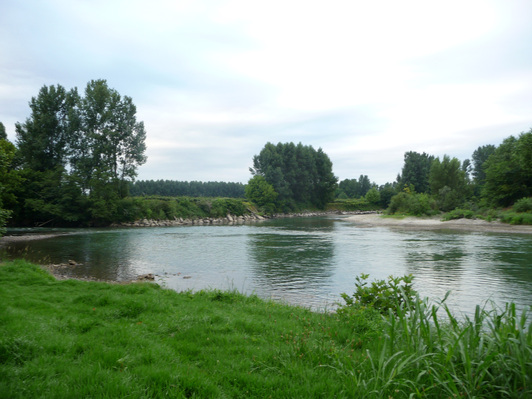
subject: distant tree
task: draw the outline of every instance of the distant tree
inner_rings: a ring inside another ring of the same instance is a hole
[[[467,181],[466,174],[462,168],[460,161],[456,158],[451,158],[445,154],[441,162],[439,158],[435,159],[432,164],[429,177],[430,187],[433,197],[437,200],[439,208],[444,211],[449,211],[459,206],[466,200],[468,193]]]
[[[371,188],[377,186],[373,183],[372,183],[367,175],[360,175],[358,180],[356,179],[347,179],[343,180],[339,183],[338,188],[342,191],[339,191],[337,197],[343,192],[349,198],[360,198],[364,197]]]
[[[356,194],[358,193],[358,181],[355,179],[345,179],[339,182],[338,188],[339,190],[338,195],[342,194],[341,193],[345,194],[346,198],[356,198]]]
[[[14,199],[12,195],[14,184],[20,182],[15,178],[13,177],[13,173],[17,173],[12,170],[11,165],[15,156],[16,150],[13,144],[5,139],[0,139],[0,238],[5,232],[5,226],[9,217],[11,214],[11,210],[5,208],[6,202],[13,201]]]
[[[133,182],[130,186],[129,191],[131,196],[150,195],[173,196],[208,197],[245,198],[245,187],[243,183],[223,182],[197,182],[162,180],[141,180]]]
[[[429,176],[432,163],[434,156],[423,153],[422,154],[411,151],[404,154],[404,164],[401,175],[398,178],[398,182],[401,187],[412,185],[414,186],[416,192],[421,193],[428,193],[430,190]]]
[[[486,175],[486,162],[490,155],[491,155],[495,152],[496,146],[492,145],[479,146],[473,153],[472,156],[472,172],[475,194],[479,195],[485,183]]]
[[[380,193],[376,187],[371,187],[373,188],[369,189],[365,196],[366,201],[372,204],[376,205],[380,203]]]
[[[379,192],[380,198],[379,205],[383,208],[387,208],[389,205],[392,197],[397,194],[397,190],[394,184],[390,183],[386,183],[386,184],[379,187]]]
[[[4,139],[7,140],[7,133],[4,125],[1,121],[0,124],[0,140]]]
[[[271,143],[267,143],[259,155],[253,156],[253,167],[249,169],[254,176],[258,175],[263,176],[268,183],[272,185],[274,189],[278,194],[277,205],[287,210],[294,210],[300,207],[311,206],[322,208],[333,198],[337,183],[337,179],[332,172],[332,163],[327,155],[323,152],[321,148],[316,151],[312,146],[304,146],[300,142],[297,146],[293,143],[279,143],[275,145]]]
[[[264,177],[260,175],[254,175],[249,181],[245,188],[246,198],[260,207],[264,209],[268,212],[273,212],[275,209],[275,202],[278,196],[274,189],[272,185],[268,183]]]
[[[490,203],[497,206],[508,206],[520,199],[524,197],[532,196],[532,128],[528,133],[522,133],[517,139],[513,136],[506,138],[503,142],[486,161],[484,165],[485,174],[485,183],[483,193],[483,197]]]

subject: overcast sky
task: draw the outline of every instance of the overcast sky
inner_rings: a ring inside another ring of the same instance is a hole
[[[144,121],[147,133],[147,163],[139,168],[139,179],[157,179],[248,182],[252,158],[269,142],[295,142],[323,149],[333,161],[333,171],[341,180],[366,175],[378,184],[394,181],[401,170],[405,151],[425,152],[440,157],[446,154],[465,160],[481,145],[500,144],[503,139],[532,128],[532,0],[425,0],[269,1],[92,0],[0,1],[0,121],[5,124],[10,140],[15,141],[15,122],[23,122],[30,114],[28,103],[43,85],[60,84],[68,89],[78,87],[81,94],[90,79],[106,79],[110,87],[134,99],[138,120]]]

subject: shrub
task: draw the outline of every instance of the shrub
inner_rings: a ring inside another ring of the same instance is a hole
[[[412,288],[413,275],[407,275],[400,277],[389,276],[387,280],[375,280],[369,286],[367,281],[369,274],[362,274],[356,277],[356,290],[352,296],[342,293],[341,295],[346,303],[338,308],[338,314],[347,314],[360,307],[370,307],[383,314],[388,314],[391,310],[395,315],[405,302],[414,303],[417,301],[417,291]]]
[[[474,218],[475,214],[474,212],[470,210],[460,209],[454,209],[443,216],[442,220],[447,221],[457,219],[465,218],[470,219]]]
[[[532,225],[532,213],[522,213],[508,212],[504,212],[501,216],[501,221],[504,223],[508,223],[514,225]]]
[[[513,206],[513,210],[516,212],[521,213],[528,212],[532,211],[532,197],[528,197],[530,198],[523,198],[515,202]]]
[[[401,192],[391,198],[390,204],[388,208],[388,214],[402,213],[416,216],[427,215],[432,215],[437,213],[436,201],[427,194],[423,193],[413,193]]]

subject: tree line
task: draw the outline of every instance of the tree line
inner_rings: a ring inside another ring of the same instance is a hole
[[[136,108],[130,97],[121,95],[107,85],[106,80],[91,80],[81,96],[76,88],[68,90],[60,85],[43,86],[36,97],[29,102],[31,114],[24,122],[15,124],[16,134],[15,146],[8,141],[2,124],[3,137],[0,141],[0,205],[4,210],[0,217],[10,216],[12,223],[19,225],[45,225],[49,223],[63,225],[91,225],[106,224],[128,211],[120,208],[120,201],[128,195],[129,182],[137,175],[137,167],[146,162],[145,143],[146,134],[143,122],[138,122],[136,118]]]
[[[532,204],[532,163],[532,129],[516,137],[510,135],[498,146],[490,144],[478,147],[473,153],[471,159],[467,159],[462,162],[455,157],[444,155],[441,159],[430,154],[411,151],[405,153],[403,166],[395,181],[379,187],[374,183],[370,183],[369,178],[362,174],[359,179],[347,179],[340,182],[336,191],[336,199],[365,198],[368,194],[371,200],[384,208],[389,207],[389,212],[404,212],[416,214],[429,214],[440,211],[446,212],[458,208],[487,208],[508,207],[521,200]]]
[[[212,182],[190,181],[156,180],[138,180],[130,184],[129,195],[136,196],[150,196],[154,195],[175,197],[179,196],[198,197],[214,197],[241,198],[245,198],[245,185],[237,182]]]
[[[365,175],[340,181],[334,174],[332,161],[324,151],[301,143],[266,143],[261,152],[253,157],[252,176],[247,184],[216,182],[182,182],[166,180],[135,181],[138,167],[146,162],[145,125],[136,119],[136,108],[130,97],[121,95],[103,80],[92,80],[87,85],[82,96],[76,88],[68,90],[60,85],[44,86],[29,103],[30,115],[24,122],[15,124],[16,140],[14,144],[7,139],[4,125],[0,122],[0,229],[10,220],[13,225],[103,225],[153,214],[177,214],[172,209],[160,211],[156,205],[144,206],[141,200],[132,200],[130,196],[169,196],[245,198],[264,212],[288,212],[306,209],[323,209],[333,200],[337,201],[358,199],[358,205],[369,204],[395,212],[427,214],[459,208],[508,207],[518,203],[521,210],[532,210],[532,130],[505,139],[499,146],[487,145],[478,147],[469,159],[462,161],[448,155],[441,157],[411,151],[404,153],[404,164],[395,181],[378,186]]]

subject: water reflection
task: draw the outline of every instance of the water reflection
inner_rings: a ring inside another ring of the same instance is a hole
[[[332,261],[334,254],[334,245],[332,237],[335,225],[334,220],[308,218],[310,219],[292,219],[268,224],[267,232],[250,235],[247,244],[254,284],[258,293],[268,293],[271,297],[279,299],[290,299],[291,294],[298,295],[298,303],[312,307],[321,298],[326,297],[331,285],[331,280],[335,267]]]
[[[39,263],[65,263],[72,259],[82,264],[66,271],[73,277],[90,277],[102,279],[128,280],[146,272],[160,275],[157,281],[175,290],[195,290],[207,288],[236,289],[248,293],[254,292],[263,297],[280,299],[317,308],[329,307],[340,299],[340,292],[353,293],[356,276],[367,272],[371,279],[383,279],[390,275],[415,274],[414,286],[422,296],[441,299],[451,289],[451,305],[471,313],[475,305],[489,299],[499,302],[514,301],[521,307],[529,305],[532,297],[532,235],[438,231],[404,231],[382,227],[361,228],[335,217],[315,218],[276,219],[253,225],[231,226],[194,226],[136,229],[71,230],[60,232],[67,235],[41,240],[9,243],[0,248],[0,258],[24,258]]]

